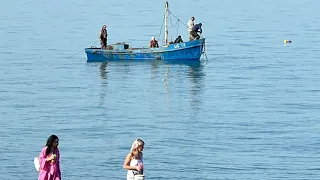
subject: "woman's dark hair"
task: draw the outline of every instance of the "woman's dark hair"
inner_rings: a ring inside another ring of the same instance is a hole
[[[55,140],[59,139],[58,136],[54,135],[51,135],[47,140],[46,146],[47,146],[46,152],[46,156],[48,156],[50,154],[51,148],[53,144],[55,141]]]

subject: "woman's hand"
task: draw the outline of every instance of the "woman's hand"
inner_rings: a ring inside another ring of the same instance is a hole
[[[141,171],[142,167],[138,165],[139,166],[134,166],[137,171]]]
[[[46,158],[46,161],[50,161],[54,159],[53,158],[51,155],[50,157]]]
[[[51,156],[47,158],[47,162],[48,161],[54,160],[56,156],[54,154],[52,155]]]

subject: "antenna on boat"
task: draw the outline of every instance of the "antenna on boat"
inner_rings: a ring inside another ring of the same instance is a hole
[[[164,45],[162,46],[167,46],[168,44],[168,16],[169,12],[168,7],[169,9],[168,1],[166,1],[165,6],[165,16],[164,25],[165,25],[164,29],[165,27],[164,32],[165,30],[164,35],[165,35],[164,38]]]

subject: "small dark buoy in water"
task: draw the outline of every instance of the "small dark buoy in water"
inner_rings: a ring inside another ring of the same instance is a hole
[[[284,40],[284,44],[291,43],[291,40]]]

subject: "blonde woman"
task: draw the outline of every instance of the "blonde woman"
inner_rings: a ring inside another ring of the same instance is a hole
[[[124,161],[123,168],[127,170],[128,170],[127,175],[127,180],[134,180],[134,176],[139,174],[143,174],[143,153],[142,153],[144,146],[144,141],[140,139],[136,139],[133,143],[131,148],[130,151],[126,157]]]

